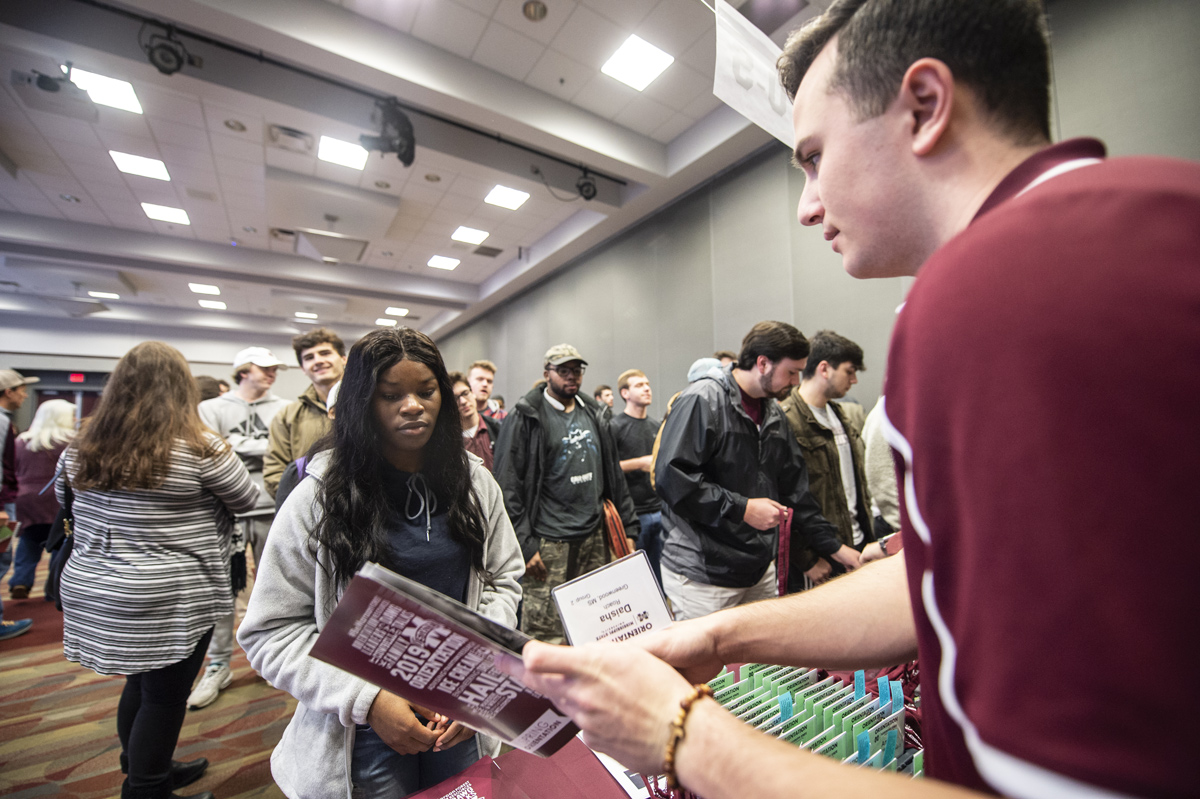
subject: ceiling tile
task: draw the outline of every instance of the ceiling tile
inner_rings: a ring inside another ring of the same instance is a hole
[[[713,84],[712,78],[707,77],[684,64],[676,62],[670,66],[643,91],[643,94],[676,110],[681,110],[702,94],[711,93]]]
[[[80,165],[87,165],[98,166],[102,164],[116,171],[115,165],[108,154],[108,150],[102,146],[97,146],[90,143],[80,144],[58,140],[50,140],[45,140],[57,155],[71,166]]]
[[[134,215],[122,215],[106,211],[106,215],[112,224],[120,228],[137,230],[141,231],[152,232],[153,228],[151,221],[139,210],[138,214]]]
[[[525,17],[522,10],[525,0],[502,0],[492,17],[496,21],[543,44],[549,44],[573,12],[577,4],[572,0],[551,0],[547,3],[548,11],[546,18],[533,23]]]
[[[470,9],[486,16],[490,16],[495,12],[500,0],[456,0],[454,1]]]
[[[166,183],[142,178],[134,178],[130,183],[130,189],[138,202],[145,202],[172,207],[181,207],[181,199],[170,183]]]
[[[71,221],[80,222],[91,224],[104,225],[108,224],[108,219],[105,215],[98,207],[89,205],[73,205],[64,203],[61,208],[65,217]]]
[[[596,73],[573,99],[572,102],[602,117],[611,119],[617,116],[638,93],[633,89],[602,73]]]
[[[196,97],[176,92],[160,87],[143,83],[135,89],[148,122],[153,129],[155,120],[168,120],[174,123],[200,128],[206,127],[202,106]]]
[[[81,194],[85,192],[83,185],[73,177],[56,175],[50,175],[38,173],[30,173],[29,178],[31,182],[49,196],[54,196],[63,192],[75,195]]]
[[[152,158],[161,159],[159,147],[154,140],[150,138],[148,128],[146,137],[129,135],[123,132],[98,128],[96,132],[106,149]]]
[[[132,207],[137,207],[133,194],[123,182],[119,185],[83,180],[85,188],[89,195],[108,210],[109,203],[127,201]]]
[[[423,40],[452,53],[469,59],[479,41],[488,22],[487,17],[448,0],[423,0],[411,28],[412,34]]]
[[[458,213],[461,219],[470,214],[481,204],[481,198],[467,196],[451,193],[446,193],[439,202],[438,207]]]
[[[645,136],[649,136],[675,113],[667,106],[643,95],[634,98],[614,120],[618,123]]]
[[[578,6],[551,43],[552,48],[598,71],[628,37],[629,32],[584,6]]]
[[[214,162],[212,157],[209,153],[174,145],[163,144],[159,148],[162,154],[162,159],[167,164],[168,172],[174,167],[178,167],[201,169],[210,171],[214,169]]]
[[[234,108],[202,100],[206,127],[210,132],[234,136],[248,140],[263,142],[265,133],[263,117],[260,112],[246,108]],[[239,122],[246,127],[245,131],[239,132],[224,126],[226,121]]]
[[[255,164],[263,164],[265,159],[264,152],[264,147],[261,143],[249,141],[233,136],[212,133],[210,139],[213,153],[219,162],[222,158],[236,159],[241,162],[247,162]]]
[[[27,199],[16,203],[19,212],[39,216],[59,218],[65,218],[65,215],[55,206],[48,201],[44,200],[39,201]]]
[[[631,30],[641,22],[655,4],[649,0],[581,0],[582,3],[616,23],[624,29]]]
[[[210,148],[209,135],[206,129],[189,125],[181,124],[172,120],[151,117],[146,119],[155,140],[160,144],[172,144],[208,152]]]
[[[547,49],[525,79],[526,84],[564,100],[569,100],[576,95],[587,81],[596,74],[596,70],[588,67],[552,49]]]
[[[266,188],[263,181],[241,179],[226,175],[220,175],[220,183],[230,202],[235,195],[257,198],[265,202]]]
[[[426,205],[431,209],[437,205],[445,193],[444,188],[440,188],[442,184],[431,184],[423,181],[419,184],[413,180],[405,186],[401,193],[402,199]],[[401,202],[401,213],[406,212],[406,203]]]
[[[473,55],[473,60],[489,68],[520,81],[524,79],[537,61],[544,49],[539,43],[496,22],[492,22],[487,27]]]
[[[106,130],[125,134],[129,136],[140,137],[150,137],[150,132],[143,115],[128,111],[101,106],[97,106],[99,113],[99,120],[93,125],[99,130]]]
[[[388,26],[404,32],[409,32],[420,4],[420,0],[347,0],[341,5],[358,14],[383,23]]]
[[[52,145],[57,142],[67,141],[60,139],[48,139],[32,125],[17,127],[0,123],[0,144],[6,152],[12,150],[19,149],[43,155],[52,155],[55,151]],[[94,143],[99,144],[98,138]]]
[[[71,141],[76,140],[87,140],[93,131],[91,124],[83,121],[27,108],[26,113],[29,120],[47,137]]]
[[[178,225],[159,221],[151,220],[151,225],[155,231],[163,235],[169,235],[184,238],[196,238],[189,225]]]
[[[400,196],[401,191],[406,182],[404,176],[397,177],[376,172],[363,171],[358,182],[357,187],[370,191],[393,196]],[[384,185],[376,185],[377,182]]]
[[[126,185],[120,172],[112,164],[104,165],[100,162],[96,162],[101,165],[96,166],[77,164],[70,164],[69,167],[74,177],[87,187],[94,185],[106,185],[118,190],[127,190]]]
[[[723,104],[715,95],[709,93],[705,94],[701,94],[686,107],[681,112],[687,116],[699,119],[704,117]]]
[[[316,168],[317,160],[314,155],[304,155],[286,151],[269,146],[265,151],[266,165],[302,174],[309,175],[313,174]]]
[[[218,173],[210,169],[181,167],[176,167],[172,172],[173,181],[186,188],[192,188],[205,191],[219,191]]]
[[[696,70],[711,80],[714,74],[715,60],[715,24],[712,29],[706,31],[681,55],[676,55],[677,61],[680,61]]]
[[[686,130],[694,124],[694,120],[682,114],[676,113],[650,135],[656,140],[665,144],[671,142],[681,133]]]
[[[642,38],[677,58],[691,46],[708,30],[715,30],[715,14],[704,5],[694,0],[661,0],[635,31]]]

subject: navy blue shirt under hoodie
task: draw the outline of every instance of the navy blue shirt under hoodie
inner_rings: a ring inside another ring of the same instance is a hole
[[[452,538],[448,528],[448,503],[437,495],[422,473],[408,473],[386,465],[383,470],[384,489],[388,492],[391,506],[387,524],[387,531],[394,561],[395,570],[402,575],[461,602],[465,602],[470,572],[470,555],[467,547]]]

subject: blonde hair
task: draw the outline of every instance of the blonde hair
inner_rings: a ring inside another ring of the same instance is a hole
[[[635,377],[645,378],[646,376],[643,371],[636,369],[630,369],[620,374],[618,381],[618,391],[620,391],[628,388],[631,380]]]
[[[23,441],[30,452],[36,452],[54,449],[69,442],[76,435],[75,420],[75,405],[63,399],[53,399],[45,402],[39,406],[29,429],[17,437]]]

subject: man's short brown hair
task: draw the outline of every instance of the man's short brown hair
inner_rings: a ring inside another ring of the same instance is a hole
[[[635,377],[647,378],[643,371],[636,369],[630,369],[620,373],[618,380],[618,392],[628,389],[630,380]]]
[[[494,375],[496,374],[497,370],[496,364],[495,364],[489,360],[481,359],[473,362],[467,370],[468,374],[473,370],[477,368],[483,369],[490,372]]]
[[[465,374],[459,371],[449,372],[449,379],[452,387],[460,383],[466,384],[469,388],[469,382]]]
[[[792,100],[803,78],[822,49],[837,36],[837,62],[828,90],[842,92],[863,120],[881,115],[897,96],[904,74],[915,61],[928,56],[946,63],[958,83],[970,89],[999,130],[1020,145],[1050,141],[1050,100],[1049,35],[1041,0],[834,0],[825,12],[791,34],[777,63],[780,81]]]
[[[328,328],[318,327],[293,338],[291,343],[298,363],[302,366],[301,355],[303,351],[317,346],[324,343],[330,344],[340,356],[345,357],[345,344],[337,333]]]
[[[764,321],[755,325],[744,338],[737,362],[737,366],[740,370],[747,371],[753,369],[759,356],[765,356],[773,363],[777,363],[783,359],[802,360],[809,355],[809,342],[799,330],[788,323],[776,321]]]

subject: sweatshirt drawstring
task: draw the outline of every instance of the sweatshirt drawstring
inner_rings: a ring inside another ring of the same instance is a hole
[[[426,516],[426,533],[427,541],[430,541],[431,521],[431,514],[436,511],[436,495],[430,492],[426,482],[422,474],[418,472],[411,475],[407,482],[409,493],[406,499],[405,514],[408,521],[417,521],[423,511]],[[415,496],[420,504],[413,510],[412,501]]]

